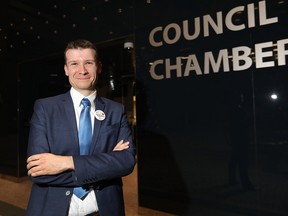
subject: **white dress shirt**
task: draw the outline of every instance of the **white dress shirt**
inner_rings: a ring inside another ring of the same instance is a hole
[[[93,189],[92,188],[84,200],[79,199],[76,195],[73,194],[71,200],[69,210],[69,216],[84,216],[91,213],[96,212],[98,212],[98,209],[97,200]],[[90,95],[86,97],[81,94],[72,87],[70,91],[71,96],[73,101],[75,113],[77,123],[77,127],[79,130],[79,121],[80,115],[82,108],[81,101],[84,97],[88,99],[89,99],[90,103],[91,103],[90,112],[92,128],[92,132],[93,134],[94,123],[94,119],[95,103],[94,103],[96,96],[96,91]]]

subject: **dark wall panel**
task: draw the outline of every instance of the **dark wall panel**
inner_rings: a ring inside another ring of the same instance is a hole
[[[17,78],[16,74],[11,73],[11,71],[15,70],[16,66],[14,65],[7,67],[2,65],[0,68],[3,73],[1,74],[0,85],[0,118],[1,122],[0,127],[0,137],[1,141],[0,143],[1,147],[0,156],[0,173],[7,173],[11,175],[17,175],[18,160],[17,136],[18,131],[17,124],[17,119],[18,114],[17,109]]]
[[[137,68],[136,72],[137,86],[136,91],[137,105],[139,201],[140,206],[158,209],[181,215],[287,215],[288,211],[284,201],[288,188],[286,183],[288,179],[287,156],[288,152],[287,127],[287,74],[288,32],[286,27],[288,19],[287,2],[283,1],[172,1],[143,2],[136,4],[136,50]]]

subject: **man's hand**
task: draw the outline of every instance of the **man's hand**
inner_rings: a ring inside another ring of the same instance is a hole
[[[117,143],[118,144],[114,147],[113,151],[121,151],[129,148],[129,142],[127,141],[128,142],[124,142],[122,139],[121,141]]]
[[[45,175],[55,175],[63,172],[69,170],[74,170],[74,165],[72,156],[62,156],[56,155],[49,153],[41,153],[43,154],[38,154],[30,156],[27,160],[27,163],[28,175],[33,177]]]

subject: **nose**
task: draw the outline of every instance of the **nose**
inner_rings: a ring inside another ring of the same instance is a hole
[[[86,68],[85,65],[86,64],[80,64],[79,69],[79,73],[83,74],[87,74],[88,73]]]

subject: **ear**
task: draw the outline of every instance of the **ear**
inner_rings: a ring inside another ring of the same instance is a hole
[[[67,66],[68,65],[64,64],[64,69],[66,77],[67,76],[69,75]]]
[[[97,63],[97,74],[101,74],[102,72],[102,64],[99,60]]]

